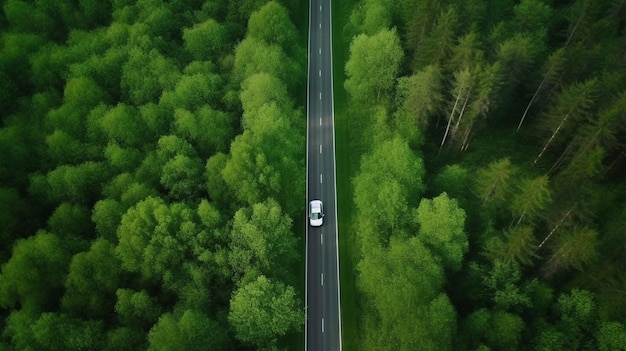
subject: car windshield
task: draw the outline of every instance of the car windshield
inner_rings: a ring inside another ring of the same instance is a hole
[[[314,220],[320,219],[321,218],[320,213],[314,212],[311,214],[311,218]]]

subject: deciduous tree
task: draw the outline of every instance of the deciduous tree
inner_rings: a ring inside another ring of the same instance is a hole
[[[246,284],[238,289],[231,298],[228,320],[235,332],[236,337],[245,344],[261,348],[275,346],[277,338],[284,335],[288,332],[300,327],[304,321],[303,313],[298,303],[295,291],[292,287],[271,280],[262,275],[253,281]]]
[[[226,331],[223,327],[200,311],[190,310],[185,310],[180,317],[174,314],[165,314],[160,317],[156,325],[150,330],[149,337],[149,351],[165,351],[177,349],[193,350],[196,349],[213,349],[218,350],[226,347],[227,338]]]
[[[345,67],[347,78],[344,85],[349,94],[357,101],[379,100],[385,97],[394,84],[403,57],[403,53],[398,36],[395,30],[391,30],[385,29],[372,36],[361,34],[355,37],[350,45],[350,57],[347,62]]]
[[[450,199],[446,193],[444,193],[433,199],[422,199],[417,209],[415,219],[419,226],[418,238],[430,249],[444,267],[452,270],[456,270],[460,269],[464,253],[468,252],[469,246],[464,228],[466,216],[464,210],[459,207],[456,200]]]
[[[373,152],[362,157],[359,173],[353,180],[355,202],[360,217],[366,219],[359,230],[361,234],[365,234],[361,239],[364,245],[373,242],[380,244],[387,244],[394,229],[400,229],[404,225],[410,222],[410,208],[417,205],[416,201],[424,189],[422,178],[424,171],[423,161],[410,148],[407,142],[397,137],[375,146]],[[379,204],[379,206],[372,206],[372,204]]]
[[[358,264],[358,285],[365,297],[364,301],[371,303],[371,310],[368,314],[372,324],[365,325],[365,336],[362,347],[367,350],[378,350],[451,349],[452,332],[456,329],[455,311],[446,295],[440,292],[444,282],[444,271],[430,251],[417,237],[407,238],[392,238],[388,247],[372,247]]]
[[[248,36],[265,42],[270,45],[276,45],[283,48],[285,51],[289,51],[296,46],[297,31],[290,19],[286,8],[278,2],[274,1],[269,1],[251,15],[248,24]]]
[[[2,267],[2,272],[0,276],[0,303],[3,308],[15,308],[19,306],[30,313],[38,313],[51,308],[55,305],[63,288],[69,262],[70,256],[61,240],[54,234],[41,231],[34,236],[17,241],[13,248],[11,257]]]
[[[243,284],[255,279],[260,273],[270,278],[275,277],[287,282],[291,279],[289,267],[297,260],[296,251],[297,242],[291,231],[292,221],[282,210],[278,203],[274,199],[269,199],[264,202],[252,205],[251,208],[243,208],[236,212],[233,221],[232,230],[230,234],[230,249],[229,261],[234,273],[235,282],[245,277]]]
[[[115,253],[113,245],[105,239],[100,238],[93,242],[89,251],[76,254],[72,259],[65,284],[66,290],[62,300],[63,309],[74,316],[83,318],[106,319],[112,313],[115,300],[115,292],[120,283],[121,264]]]
[[[220,53],[227,47],[227,39],[229,34],[226,26],[212,18],[209,18],[203,22],[195,24],[193,27],[183,29],[183,37],[185,49],[191,53],[195,60],[207,60],[213,58],[217,58]]]

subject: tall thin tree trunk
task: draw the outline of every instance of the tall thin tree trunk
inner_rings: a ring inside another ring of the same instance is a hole
[[[439,152],[440,152],[442,148],[445,143],[450,127],[457,105],[461,95],[461,91],[459,91],[459,93],[456,98],[455,103],[451,112],[443,138],[441,142]]]
[[[570,214],[573,210],[573,208],[572,208],[565,214],[550,232],[544,239],[540,244],[535,251],[536,252],[540,250],[544,245],[551,237],[558,228],[565,220]]]
[[[521,118],[517,128],[515,132],[518,132],[522,125],[531,106],[541,90],[547,79],[549,71],[544,77],[538,88],[536,90],[526,108]]]
[[[535,160],[534,159],[533,164],[534,166],[537,162],[543,155],[547,149],[553,141],[558,133],[559,133],[564,124],[567,120],[574,109],[576,107],[572,107],[570,110],[561,121],[558,126],[544,146],[542,150]]]
[[[610,165],[608,168],[608,170],[612,170],[626,155],[626,151],[622,151],[615,159]]]
[[[573,142],[574,141],[570,142],[566,148],[557,160],[552,166],[550,170],[548,171],[548,175],[552,175],[560,166],[561,165],[563,160],[566,156],[570,154],[571,150],[573,147]]]
[[[454,128],[455,130],[458,129],[459,125],[464,114],[464,111],[466,107],[468,101],[471,94],[472,88],[470,88],[469,91],[468,91],[464,102],[458,118]]]
[[[576,24],[575,25],[570,34],[564,46],[564,48],[567,48],[577,29],[585,13],[584,10],[579,17]]]
[[[552,71],[552,67],[546,73],[539,86],[536,90],[531,99],[525,110],[523,115],[520,120],[516,132],[520,129],[525,119],[530,108],[546,82],[548,75]],[[563,49],[567,49],[567,48],[577,29],[584,14],[584,12],[578,19],[567,40],[563,48]],[[562,74],[557,81],[557,82],[561,80]]]
[[[471,134],[472,126],[473,128],[474,121],[472,121],[466,130],[464,134],[463,142],[462,143],[461,147],[461,151],[466,151],[469,146],[469,138]]]

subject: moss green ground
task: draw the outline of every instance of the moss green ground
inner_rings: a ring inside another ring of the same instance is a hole
[[[345,76],[344,66],[349,54],[349,45],[352,37],[345,30],[353,4],[353,0],[332,2],[333,30],[333,70],[334,92],[335,133],[338,218],[340,271],[342,334],[343,350],[358,350],[358,334],[357,323],[358,311],[356,299],[355,272],[356,254],[355,237],[352,227],[352,220],[353,208],[351,179],[358,166],[359,155],[351,152],[351,138],[350,117],[346,93],[343,87]]]

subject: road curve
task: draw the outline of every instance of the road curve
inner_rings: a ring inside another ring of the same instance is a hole
[[[307,211],[309,200],[320,199],[324,204],[325,217],[323,227],[311,227],[306,218],[306,306],[305,351],[341,351],[341,320],[340,305],[338,243],[335,168],[334,123],[332,62],[331,0],[310,0],[309,17],[307,104]]]

